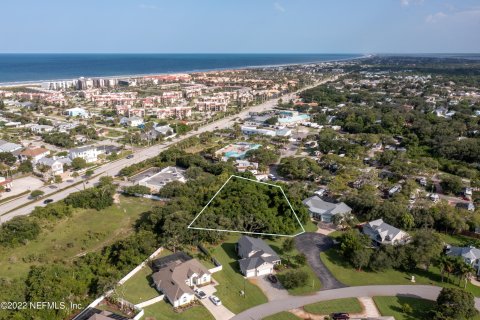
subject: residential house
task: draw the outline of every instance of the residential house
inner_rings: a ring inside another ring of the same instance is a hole
[[[408,233],[386,223],[382,219],[378,219],[367,223],[363,225],[363,233],[369,236],[376,245],[386,244],[395,245],[405,244],[410,241],[410,237]]]
[[[163,293],[170,303],[175,307],[177,307],[188,304],[194,301],[195,297],[193,289],[196,286],[201,286],[211,283],[211,274],[206,267],[201,264],[198,260],[194,259],[183,261],[183,259],[169,261],[160,269],[152,275],[152,279],[157,290]]]
[[[21,152],[19,155],[19,159],[20,161],[24,161],[30,159],[33,164],[37,163],[40,159],[45,157],[49,155],[50,151],[47,149],[39,147],[29,147]]]
[[[447,246],[446,255],[451,256],[459,257],[463,259],[465,263],[472,266],[477,272],[477,274],[480,274],[480,250],[472,246],[468,246],[470,247],[448,247]]]
[[[96,162],[98,156],[101,152],[94,146],[86,146],[82,147],[76,148],[70,150],[69,153],[68,157],[72,160],[76,158],[81,158],[85,160],[88,163]]]
[[[338,215],[344,216],[350,214],[352,210],[348,205],[343,202],[337,203],[333,203],[322,200],[319,195],[315,195],[311,197],[304,200],[303,202],[308,208],[311,217],[320,221],[328,223],[332,222],[333,216]]]
[[[120,120],[120,124],[132,127],[138,127],[144,124],[143,118],[137,117],[138,116],[134,116],[127,118],[123,118]]]
[[[0,152],[7,152],[12,153],[17,151],[23,148],[23,146],[19,144],[12,143],[4,140],[0,140]]]
[[[246,278],[270,274],[274,271],[274,266],[281,263],[281,260],[277,253],[261,239],[247,236],[242,236],[237,243],[237,252],[240,258],[239,263],[240,269]]]
[[[247,160],[236,160],[234,164],[238,172],[252,171],[255,174],[257,172],[258,168],[258,163],[254,162],[251,162]]]
[[[32,126],[31,125],[30,129],[33,133],[38,134],[47,133],[51,132],[55,129],[53,126],[47,125],[42,125],[36,124]]]
[[[475,212],[475,205],[471,202],[457,202],[455,206],[456,208],[461,209],[462,209],[473,212],[474,210]]]
[[[48,168],[48,171],[44,173],[51,176],[59,175],[63,174],[64,170],[63,168],[64,164],[69,165],[71,165],[71,160],[68,158],[58,158],[54,156],[54,157],[49,158],[45,157],[38,160],[36,164],[37,168],[40,166],[44,166],[44,167]]]

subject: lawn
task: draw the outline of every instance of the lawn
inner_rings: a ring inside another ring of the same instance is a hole
[[[223,265],[223,270],[213,274],[213,278],[220,284],[216,287],[217,291],[216,295],[221,299],[223,304],[234,313],[238,313],[257,305],[265,303],[268,301],[262,290],[244,278],[240,272],[237,261],[238,257],[235,250],[236,243],[239,237],[237,236],[231,236],[230,238],[219,246],[209,249],[213,257],[214,257]],[[239,294],[243,289],[245,292],[245,296],[243,297]]]
[[[395,296],[391,297],[390,296],[386,297],[372,297],[378,309],[382,316],[394,316],[396,320],[408,320],[431,319],[431,316],[428,315],[429,311],[434,307],[435,303],[434,301],[427,300],[409,297],[399,297]],[[402,311],[402,305],[407,304],[412,307],[413,311],[412,313],[407,314]]]
[[[149,306],[144,308],[145,314],[143,319],[160,320],[214,320],[214,318],[209,312],[203,305],[198,305],[191,308],[183,312],[179,313],[174,312],[172,306],[166,302],[162,301]]]
[[[308,312],[313,314],[324,315],[328,315],[334,312],[338,312],[359,313],[363,311],[362,306],[356,298],[347,298],[343,299],[338,299],[320,302],[315,303],[304,306],[304,310]]]
[[[316,223],[310,220],[305,224],[303,226],[306,232],[316,232],[318,229],[318,227]]]
[[[296,267],[293,269],[305,271],[308,275],[308,279],[305,286],[292,289],[289,289],[288,292],[292,295],[304,295],[312,293],[318,291],[321,287],[321,282],[310,267],[307,262],[304,266]],[[293,261],[293,257],[299,254],[299,252],[295,247],[291,252],[285,253],[282,249],[282,245],[286,238],[284,237],[276,237],[265,241],[272,247],[272,249],[280,255],[282,259],[282,263],[286,263],[289,258]],[[277,272],[280,274],[292,269],[287,269]]]
[[[337,253],[334,248],[320,254],[321,259],[326,266],[339,281],[349,286],[376,285],[398,285],[405,284],[414,285],[411,281],[411,276],[415,275],[416,284],[431,285],[447,287],[458,287],[458,277],[451,276],[449,283],[446,279],[441,283],[441,276],[438,268],[434,266],[430,267],[429,271],[417,269],[416,271],[409,273],[399,271],[392,269],[380,272],[358,271],[345,262],[341,256]],[[480,296],[480,288],[468,283],[467,290],[476,296]]]
[[[302,319],[289,312],[281,312],[264,318],[261,320],[297,320]]]
[[[101,211],[89,209],[76,209],[72,216],[58,221],[44,229],[38,238],[25,245],[13,248],[6,248],[0,247],[0,275],[5,278],[17,278],[26,276],[31,265],[38,265],[58,260],[71,260],[86,253],[98,250],[111,243],[126,236],[133,231],[132,226],[141,213],[148,210],[155,202],[144,199],[120,197],[120,204],[115,204],[108,208]]]
[[[152,271],[149,265],[145,266],[132,277],[128,280],[121,286],[117,288],[117,293],[119,294],[128,301],[134,304],[137,304],[151,299],[159,296],[159,292],[154,288],[150,284],[152,283],[151,279]],[[172,252],[166,249],[165,249],[156,257],[158,258],[164,256],[170,255]]]

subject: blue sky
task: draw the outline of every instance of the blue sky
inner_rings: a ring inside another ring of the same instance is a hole
[[[14,0],[1,3],[0,52],[148,52],[171,53],[385,53],[480,52],[480,0],[250,0],[85,0],[79,1],[61,0]]]

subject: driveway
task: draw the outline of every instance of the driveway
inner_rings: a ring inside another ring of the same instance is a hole
[[[284,299],[289,297],[288,291],[281,285],[279,281],[275,284],[269,281],[266,275],[257,277],[253,278],[250,278],[249,281],[257,285],[263,292],[267,297],[269,301]]]
[[[199,300],[208,310],[214,317],[217,320],[227,320],[232,318],[232,317],[236,315],[233,313],[224,306],[223,305],[217,306],[213,304],[209,298],[210,296],[216,292],[215,286],[211,284],[206,286],[199,288],[206,293],[207,297],[203,299]]]
[[[322,234],[308,232],[310,233],[304,233],[295,237],[295,243],[298,250],[306,255],[308,262],[323,285],[321,290],[327,290],[345,287],[345,285],[338,281],[331,273],[323,263],[320,258],[320,252],[325,251],[332,247],[333,243],[332,239]]]
[[[304,296],[292,296],[286,299],[271,301],[261,305],[254,307],[236,315],[232,320],[259,320],[271,315],[301,307],[308,304],[336,299],[357,297],[392,296],[406,296],[426,299],[429,300],[435,300],[442,289],[440,287],[424,285],[378,285],[376,286],[368,286],[348,287],[329,290],[319,291],[312,295]],[[479,309],[480,305],[480,299],[476,297],[476,308]]]

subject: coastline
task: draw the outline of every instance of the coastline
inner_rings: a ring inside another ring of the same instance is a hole
[[[161,72],[138,74],[115,75],[103,76],[84,76],[82,77],[93,79],[114,79],[119,78],[123,79],[128,78],[136,78],[161,75],[183,74],[190,74],[202,72],[225,71],[250,70],[255,69],[284,67],[295,66],[303,66],[323,63],[327,63],[345,61],[364,59],[372,56],[372,54],[359,54],[359,56],[340,59],[334,59],[317,61],[297,63],[270,64],[260,65],[254,65],[230,68],[211,68],[191,70],[168,72]],[[0,88],[22,87],[29,86],[39,86],[44,82],[68,81],[78,79],[78,77],[72,77],[74,78],[52,79],[34,80],[30,81],[4,82],[0,82]]]

